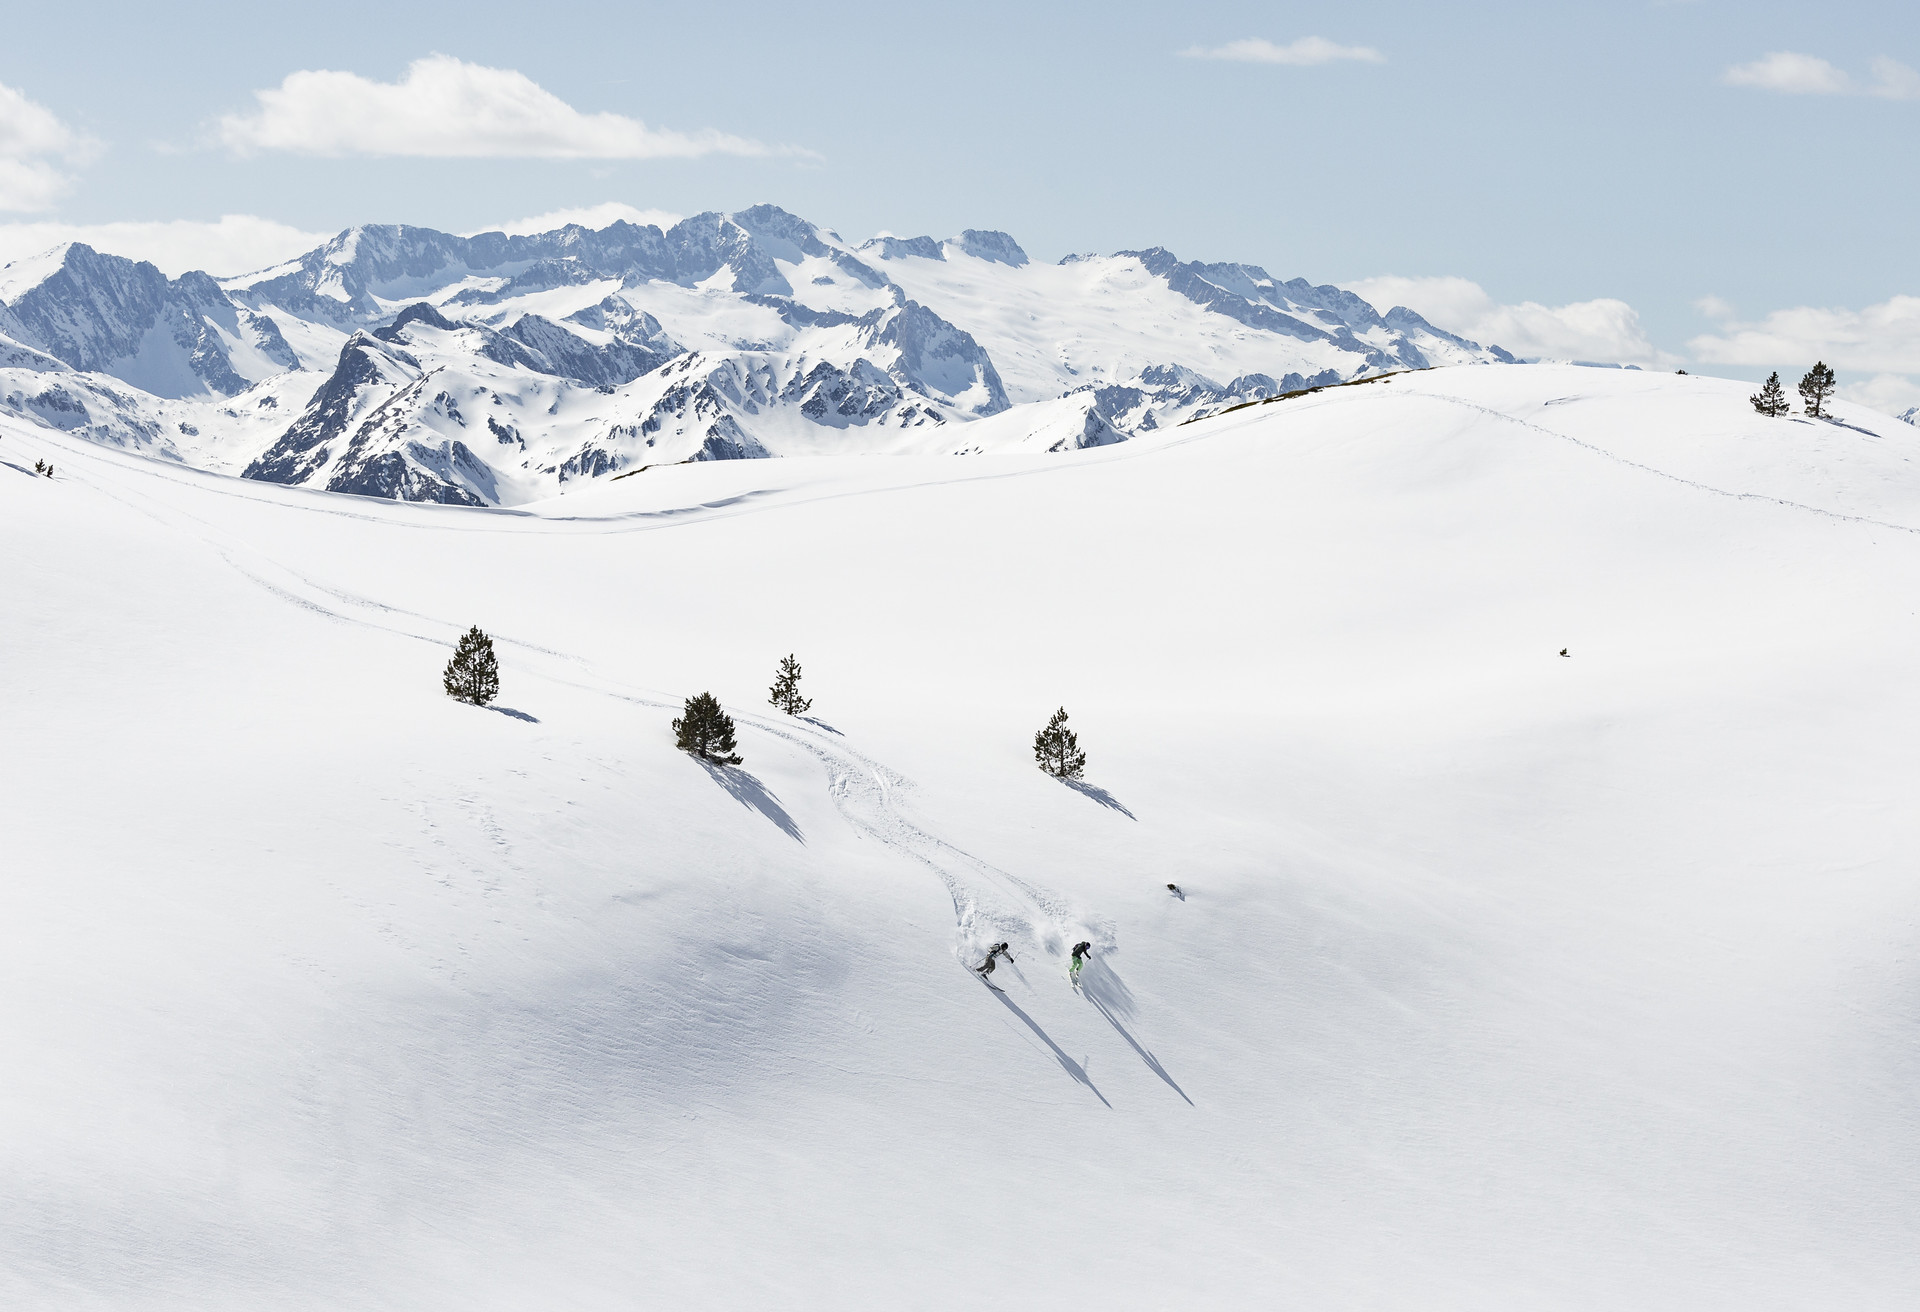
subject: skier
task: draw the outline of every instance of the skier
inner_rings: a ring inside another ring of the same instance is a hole
[[[1073,987],[1078,988],[1079,984],[1079,976],[1086,954],[1090,952],[1091,942],[1083,941],[1074,946],[1072,950],[1072,961],[1070,967],[1070,981]]]
[[[1181,891],[1177,884],[1171,882],[1167,884],[1168,891],[1177,897],[1182,896]]]
[[[997,957],[1003,955],[1012,960],[1008,943],[1002,942],[992,946],[983,964],[975,969],[984,978],[992,973],[995,967]]]

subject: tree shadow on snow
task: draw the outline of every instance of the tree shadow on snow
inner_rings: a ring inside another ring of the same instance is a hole
[[[1134,1019],[1137,1009],[1133,995],[1122,979],[1100,958],[1089,957],[1082,968],[1080,976],[1080,991],[1102,1014],[1151,1070],[1190,1105],[1194,1104],[1151,1052],[1136,1039],[1122,1022],[1121,1018]]]
[[[1060,783],[1108,808],[1116,810],[1130,819],[1137,820],[1131,811],[1104,789],[1090,784],[1082,780],[1062,778]]]
[[[809,715],[800,715],[795,718],[815,727],[838,736],[845,736],[841,732],[823,720]]]
[[[754,776],[738,767],[730,767],[707,761],[700,761],[702,766],[713,780],[743,806],[758,811],[796,842],[806,843],[801,829],[773,794]]]
[[[983,987],[1031,1029],[1046,1045],[1063,1068],[1070,1076],[1087,1087],[1103,1104],[1111,1108],[1111,1104],[1093,1083],[1082,1065],[1067,1055],[1036,1022],[1003,991],[982,980]]]
[[[538,718],[526,712],[513,708],[502,706],[488,706],[486,709],[520,721],[536,724],[540,723]]]

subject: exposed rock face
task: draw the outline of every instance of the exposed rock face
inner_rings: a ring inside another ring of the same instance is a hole
[[[871,251],[877,259],[887,260],[914,257],[945,261],[943,244],[930,237],[902,238],[888,236],[874,238],[863,244],[860,249],[864,252]]]
[[[950,240],[952,244],[976,258],[1005,264],[1017,268],[1029,263],[1027,254],[1012,237],[1003,232],[968,229]]]
[[[42,280],[13,294],[7,305],[12,337],[78,370],[113,374],[157,396],[178,397],[211,392],[228,397],[246,389],[252,380],[237,370],[235,355],[245,355],[258,374],[296,366],[297,360],[273,321],[236,305],[209,275],[192,271],[170,281],[152,264],[99,253],[83,243],[71,243]],[[251,356],[265,360],[264,371]]]
[[[304,484],[333,459],[335,446],[345,437],[357,414],[365,409],[367,391],[387,383],[395,377],[417,378],[418,363],[400,352],[376,346],[377,339],[356,333],[342,349],[336,368],[316,392],[304,413],[288,428],[280,439],[244,470],[243,477],[288,484]]]

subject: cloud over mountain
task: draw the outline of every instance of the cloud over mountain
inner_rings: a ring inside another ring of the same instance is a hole
[[[608,112],[583,113],[516,70],[487,67],[436,53],[413,62],[399,81],[385,84],[344,70],[303,70],[287,74],[279,87],[253,92],[258,103],[253,112],[225,115],[215,123],[216,140],[236,153],[284,152],[303,155],[474,158],[626,159],[691,158],[714,154],[749,156],[773,153],[763,143],[709,129],[690,133],[651,127],[636,119]]]
[[[1697,360],[1708,363],[1797,372],[1818,359],[1843,372],[1843,390],[1856,399],[1891,409],[1920,402],[1920,296],[1899,295],[1861,309],[1803,306],[1774,310],[1758,320],[1741,320],[1725,306],[1714,306],[1721,321],[1717,330],[1691,339],[1688,346]]]
[[[1623,301],[1609,297],[1551,307],[1533,301],[1501,305],[1477,283],[1461,277],[1383,277],[1356,280],[1342,285],[1374,304],[1401,304],[1478,341],[1496,340],[1521,357],[1613,362],[1659,368],[1673,368],[1679,360],[1652,343],[1635,308]]]
[[[0,224],[0,266],[64,243],[79,242],[137,260],[148,260],[171,277],[193,270],[208,270],[223,276],[250,272],[297,256],[325,240],[326,234],[310,232],[276,220],[248,214],[226,214],[215,220],[125,221],[83,224],[47,220]]]

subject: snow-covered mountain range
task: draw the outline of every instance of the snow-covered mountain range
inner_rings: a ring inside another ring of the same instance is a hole
[[[251,478],[403,500],[503,506],[542,499],[586,479],[685,461],[810,454],[1047,451],[1106,445],[1236,403],[1380,373],[1512,357],[1437,328],[1404,307],[1384,313],[1340,288],[1277,279],[1255,265],[1186,263],[1161,248],[1035,264],[1008,234],[969,230],[946,240],[881,236],[858,245],[770,204],[733,213],[698,214],[667,229],[617,222],[596,232],[574,224],[538,235],[456,235],[408,226],[358,226],[286,265],[227,280],[195,272],[170,280],[154,267],[72,243],[0,269],[0,406],[81,436]]]

